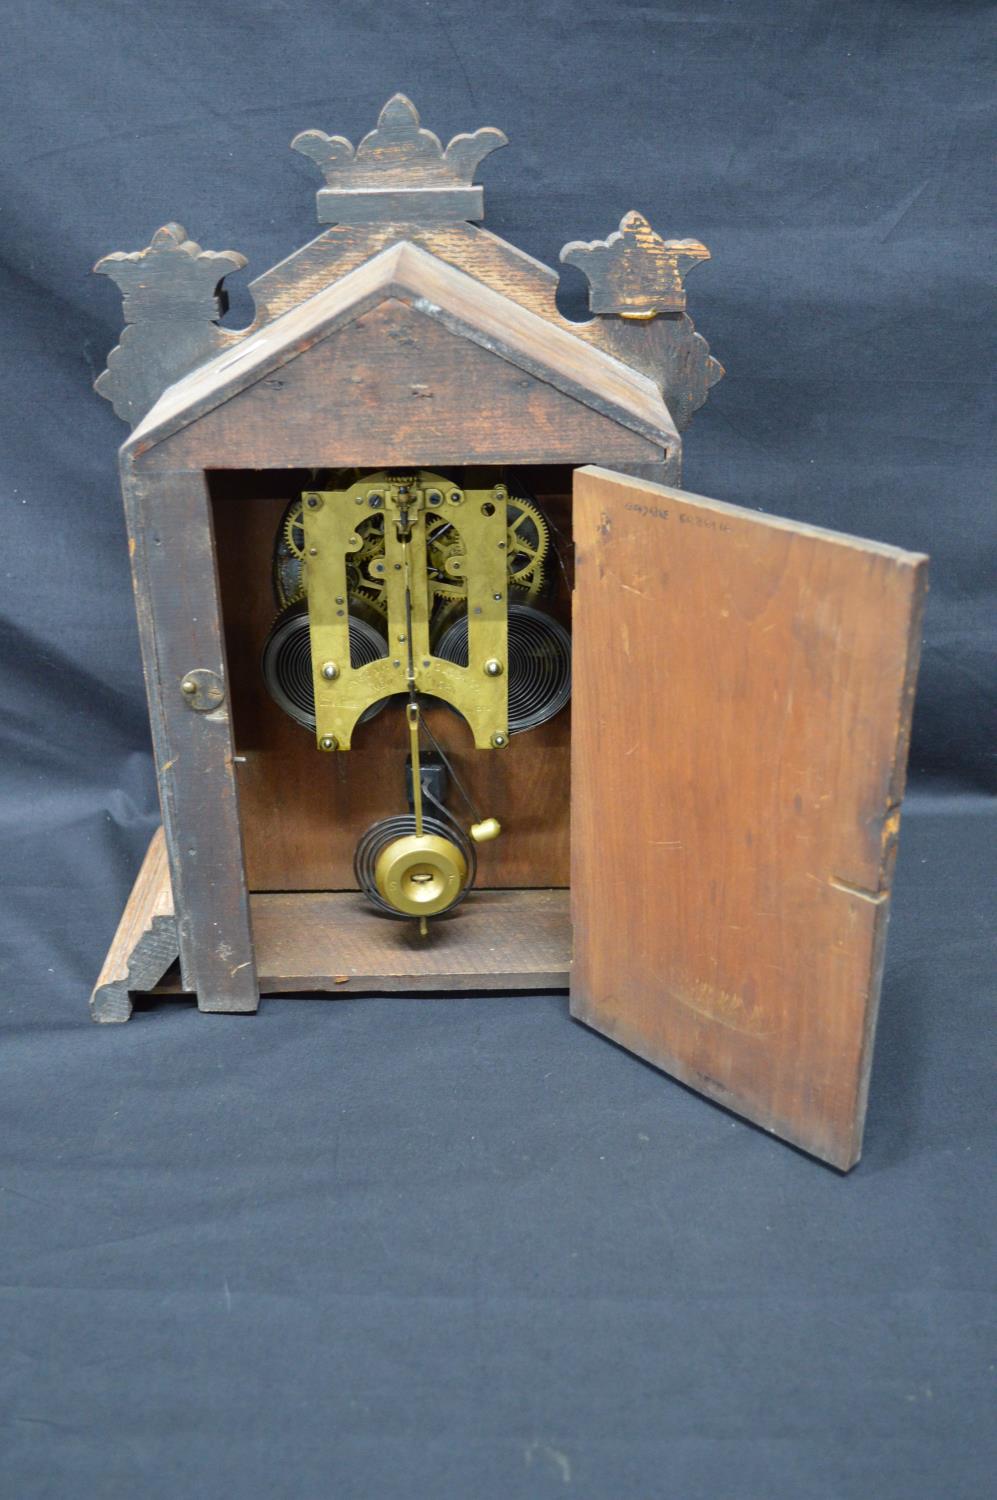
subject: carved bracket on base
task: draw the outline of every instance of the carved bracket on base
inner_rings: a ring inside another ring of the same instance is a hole
[[[100,1023],[128,1021],[132,1013],[131,992],[152,990],[179,955],[176,921],[164,834],[161,826],[153,837],[90,1000],[91,1018]]]

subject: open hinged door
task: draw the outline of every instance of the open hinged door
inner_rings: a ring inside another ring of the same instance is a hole
[[[575,473],[572,794],[573,1015],[708,1096],[841,1169],[852,1166],[860,1152],[926,581],[927,558],[592,468]]]

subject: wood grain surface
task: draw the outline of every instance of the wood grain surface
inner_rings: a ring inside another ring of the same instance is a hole
[[[475,890],[453,913],[432,925],[428,940],[419,939],[413,925],[374,914],[362,896],[354,892],[258,893],[250,898],[259,955],[261,993],[265,996],[323,995],[348,996],[395,993],[464,995],[472,992],[567,990],[572,956],[568,891],[509,891]],[[131,993],[173,998],[187,994],[175,963],[159,979],[151,976],[130,986]]]
[[[690,264],[709,255],[697,240],[661,241],[640,214],[631,211],[608,241],[573,241],[565,247],[565,260],[577,252],[611,260],[612,293],[601,295],[608,267],[595,271],[595,306],[602,312],[671,312],[641,323],[610,315],[572,323],[557,308],[558,274],[514,246],[461,220],[481,217],[482,193],[470,182],[481,159],[507,139],[493,126],[457,135],[446,148],[419,124],[418,112],[404,95],[395,95],[383,109],[378,125],[355,149],[348,140],[313,129],[298,133],[291,145],[316,163],[327,182],[318,195],[319,219],[332,227],[253,280],[250,287],[257,314],[244,329],[217,325],[226,303],[220,280],[246,262],[237,252],[202,252],[178,224],[165,224],[144,251],[104,256],[94,269],[115,278],[125,295],[126,330],[96,386],[133,425],[186,372],[214,367],[213,354],[229,350],[237,362],[270,342],[271,324],[388,250],[429,252],[453,271],[464,273],[516,306],[508,312],[514,324],[526,308],[547,322],[555,342],[568,338],[606,352],[659,387],[680,431],[723,372],[686,315],[673,311],[685,304],[680,280]],[[681,444],[668,442],[669,483],[680,481]]]
[[[506,144],[506,135],[494,127],[483,127],[472,133],[464,132],[452,139],[445,150],[436,134],[420,126],[419,114],[409,97],[396,92],[381,109],[376,128],[361,139],[356,148],[346,139],[313,129],[299,133],[291,142],[292,148],[310,158],[322,172],[327,186],[317,194],[318,218],[322,223],[439,222],[483,217],[483,190],[470,184],[477,167],[490,152]]]
[[[475,891],[452,914],[432,923],[428,939],[419,938],[416,924],[375,914],[360,893],[294,893],[253,895],[252,910],[261,991],[265,994],[330,991],[336,993],[567,988],[571,954],[571,932],[567,891]]]
[[[119,344],[108,354],[107,367],[95,382],[94,389],[111,402],[117,415],[135,426],[171,383],[239,340],[240,334],[218,324],[229,303],[222,287],[225,276],[246,266],[246,259],[236,251],[208,252],[188,237],[183,225],[168,223],[157,231],[149,246],[138,252],[108,254],[98,261],[93,271],[111,278],[121,288],[126,322]]]
[[[99,1022],[122,1022],[129,1019],[132,1013],[131,992],[152,990],[178,957],[178,940],[164,829],[159,827],[153,836],[91,996],[90,1007],[92,1018]]]
[[[531,311],[549,324],[607,352],[626,365],[647,375],[662,389],[666,403],[680,432],[687,427],[694,412],[705,403],[710,388],[723,376],[723,369],[686,313],[672,314],[646,322],[596,316],[578,323],[564,319],[557,306],[558,272],[484,229],[468,224],[429,227],[336,225],[251,282],[250,289],[259,312],[259,325],[299,304],[402,237]],[[681,451],[673,444],[677,461]]]
[[[683,312],[686,305],[684,277],[688,270],[711,257],[708,249],[697,240],[666,241],[654,231],[645,217],[637,211],[629,211],[606,240],[568,242],[560,251],[560,261],[577,266],[589,282],[589,305],[593,313],[627,316],[652,316],[665,312]]]
[[[860,1154],[926,580],[926,558],[597,470],[575,475],[574,725],[572,755],[573,1014],[717,1101],[843,1170]]]
[[[175,904],[181,964],[187,985],[197,992],[202,1010],[253,1011],[258,1004],[234,769],[225,657],[208,489],[203,473],[159,474],[151,481],[133,471],[125,451],[122,462],[122,482],[156,769]],[[209,713],[194,710],[180,686],[190,672],[213,673],[222,691],[221,702]]]
[[[657,460],[680,440],[662,396],[650,379],[404,240],[384,251],[169,388],[125,445],[146,471],[157,468],[428,464],[455,462],[636,462]]]

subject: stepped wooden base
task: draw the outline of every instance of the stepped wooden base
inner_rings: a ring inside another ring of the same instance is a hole
[[[358,892],[256,893],[250,899],[259,988],[262,995],[317,993],[409,993],[567,989],[571,962],[571,931],[568,890],[474,890],[453,914],[432,923],[428,938],[420,939],[415,924],[377,915]],[[125,1021],[132,1014],[132,994],[183,994],[178,978],[166,974],[177,957],[176,925],[161,829],[152,842],[90,1003],[97,1021]]]
[[[91,1015],[96,1022],[120,1022],[129,1020],[132,1012],[131,993],[152,990],[178,957],[177,929],[164,835],[161,826],[153,837],[90,999]]]

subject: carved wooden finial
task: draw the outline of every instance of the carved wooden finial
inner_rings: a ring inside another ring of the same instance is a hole
[[[317,193],[319,223],[417,222],[426,224],[480,219],[484,216],[482,187],[472,185],[473,174],[485,156],[508,142],[504,132],[491,126],[455,136],[444,150],[438,136],[421,126],[416,108],[404,94],[396,93],[382,108],[376,129],[364,136],[355,149],[349,140],[313,129],[298,134],[291,143],[293,149],[310,158],[324,174],[326,186]]]
[[[560,251],[560,261],[577,266],[589,280],[589,309],[596,314],[614,314],[627,318],[650,318],[661,312],[682,312],[687,306],[683,278],[694,265],[710,258],[710,251],[697,240],[663,240],[638,211],[631,211],[621,220],[619,228],[603,241],[571,241]]]
[[[228,305],[221,283],[227,275],[247,265],[245,257],[235,251],[209,252],[187,237],[186,229],[175,222],[160,227],[147,248],[134,253],[116,252],[103,257],[93,268],[97,273],[109,276],[121,289],[126,326],[120,341],[108,357],[108,367],[94,384],[99,394],[111,401],[117,415],[135,426],[169,384],[224,346],[231,337],[216,324]]]

